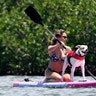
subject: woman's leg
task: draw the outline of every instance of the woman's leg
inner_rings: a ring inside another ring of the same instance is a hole
[[[45,82],[61,82],[62,77],[61,76],[59,73],[55,72],[51,72],[50,70],[46,69],[45,71],[45,75],[46,77],[44,81]]]
[[[64,82],[70,82],[71,81],[70,74],[66,73],[63,75],[63,78]]]

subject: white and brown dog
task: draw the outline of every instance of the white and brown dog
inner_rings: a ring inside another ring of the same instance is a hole
[[[78,45],[76,46],[77,50],[76,51],[72,51],[68,53],[68,54],[65,58],[64,65],[62,71],[62,76],[64,74],[66,69],[68,65],[71,65],[72,66],[71,71],[71,81],[73,81],[74,77],[75,68],[80,66],[82,71],[83,80],[85,80],[85,58],[86,54],[88,51],[88,46],[86,45]]]

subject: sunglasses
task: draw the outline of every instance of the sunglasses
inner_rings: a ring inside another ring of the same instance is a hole
[[[61,36],[65,39],[67,39],[67,36]]]

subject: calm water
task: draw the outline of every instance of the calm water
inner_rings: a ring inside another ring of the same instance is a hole
[[[26,77],[24,76],[0,76],[0,96],[96,96],[96,88],[50,88],[34,87],[13,87],[13,82],[24,79]],[[33,81],[43,81],[44,77],[42,76],[28,76],[29,79]],[[92,77],[87,77],[88,80],[93,80]],[[77,80],[81,77],[75,77],[76,81]]]

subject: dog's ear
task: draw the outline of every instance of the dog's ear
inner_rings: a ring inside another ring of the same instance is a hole
[[[75,48],[80,48],[80,45],[76,45]]]

